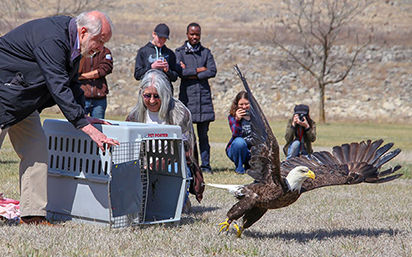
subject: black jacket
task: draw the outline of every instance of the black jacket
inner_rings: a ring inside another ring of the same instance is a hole
[[[211,94],[211,90],[208,79],[215,77],[217,71],[215,62],[210,50],[200,45],[194,53],[187,48],[187,41],[180,47],[175,50],[177,66],[182,62],[185,64],[186,68],[182,69],[183,68],[178,69],[179,76],[181,80],[179,95],[179,99],[186,105],[191,112],[193,122],[200,122],[215,121],[215,116]],[[195,71],[199,67],[207,67],[206,71],[198,73]],[[192,78],[194,76],[197,78]]]
[[[158,54],[162,53],[161,54],[168,62],[169,66],[169,70],[166,74],[171,82],[175,82],[177,80],[178,76],[176,69],[176,58],[174,52],[168,48],[164,45],[159,49],[149,41],[145,46],[139,49],[136,58],[135,63],[135,67],[134,76],[136,80],[141,80],[144,75],[147,71],[151,69],[151,64],[158,59]]]
[[[80,58],[80,53],[77,47],[77,31],[75,19],[65,16],[58,16],[34,20],[19,26],[0,38],[0,126],[5,128],[15,124],[24,119],[36,110],[40,111],[45,108],[57,104],[65,116],[77,129],[89,124],[84,116],[84,95],[78,80],[78,69]]]

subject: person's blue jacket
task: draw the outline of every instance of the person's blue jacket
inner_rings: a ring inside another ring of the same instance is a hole
[[[179,95],[179,99],[186,105],[191,112],[193,122],[200,122],[215,121],[215,116],[211,94],[211,90],[208,79],[216,76],[217,70],[215,62],[210,50],[203,47],[199,42],[199,47],[195,47],[195,51],[190,51],[187,45],[187,40],[183,45],[175,50],[177,71],[181,80]],[[207,70],[199,73],[195,72],[198,67],[206,67]],[[180,61],[185,64],[186,68],[182,69],[180,66]]]
[[[24,119],[36,110],[40,112],[45,108],[57,104],[65,116],[77,129],[89,124],[84,115],[84,94],[80,87],[78,76],[79,63],[81,55],[78,46],[76,20],[67,16],[56,16],[30,21],[12,30],[0,39],[0,127],[6,128],[15,124]]]

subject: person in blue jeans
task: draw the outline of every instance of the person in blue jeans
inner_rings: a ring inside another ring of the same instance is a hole
[[[109,92],[108,84],[106,78],[106,76],[112,73],[113,67],[113,61],[110,49],[103,47],[103,50],[89,57],[83,57],[80,62],[79,69],[79,80],[82,85],[81,86],[85,96],[85,110],[86,114],[96,118],[103,119],[105,118],[105,113],[107,106],[107,95]]]
[[[232,136],[226,147],[226,153],[229,159],[233,161],[236,167],[235,172],[239,174],[244,174],[246,170],[250,168],[249,161],[251,157],[250,149],[252,145],[251,142],[252,138],[252,134],[250,122],[251,118],[249,113],[250,105],[248,95],[246,91],[240,91],[236,96],[232,103],[229,113],[228,119],[230,128],[232,132]]]
[[[286,142],[283,149],[286,159],[297,157],[303,155],[309,158],[313,152],[312,144],[316,139],[316,122],[311,119],[309,112],[309,106],[303,104],[299,104],[294,107],[294,112],[293,117],[289,119],[286,130],[285,134],[285,138]]]

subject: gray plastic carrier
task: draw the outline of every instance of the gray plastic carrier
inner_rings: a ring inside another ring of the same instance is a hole
[[[49,119],[44,121],[44,128],[48,140],[49,158],[48,181],[48,218],[52,220],[71,220],[103,224],[107,224],[113,227],[118,227],[179,221],[181,217],[182,207],[186,193],[187,184],[189,179],[186,174],[186,163],[180,126],[148,124],[131,122],[109,121],[113,125],[95,125],[95,127],[109,137],[118,140],[121,144],[103,152],[98,148],[96,143],[80,130],[76,130],[67,120],[55,120]]]

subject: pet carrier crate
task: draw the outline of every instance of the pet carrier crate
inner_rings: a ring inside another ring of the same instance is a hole
[[[131,122],[108,121],[113,125],[95,125],[95,127],[109,137],[118,140],[121,144],[103,152],[98,148],[96,143],[80,130],[76,130],[67,120],[53,120],[49,119],[44,121],[43,125],[48,141],[49,157],[48,180],[48,218],[54,220],[74,220],[84,222],[107,224],[113,227],[118,227],[179,221],[186,193],[188,178],[186,174],[186,163],[180,126],[148,124]]]

